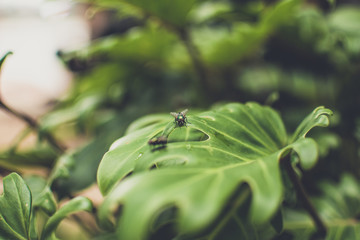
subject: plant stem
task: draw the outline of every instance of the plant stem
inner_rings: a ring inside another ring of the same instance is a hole
[[[34,119],[27,115],[23,113],[17,111],[11,108],[7,105],[4,102],[0,96],[0,108],[14,116],[23,121],[32,129],[38,132],[40,132],[40,127],[39,125]],[[49,143],[52,147],[61,153],[65,152],[65,147],[58,143],[55,139],[49,132],[45,131],[43,134],[45,138]]]
[[[202,93],[206,93],[209,92],[210,88],[210,84],[206,67],[201,58],[200,52],[199,51],[193,42],[189,33],[185,28],[181,28],[176,30],[177,33],[179,37],[183,43],[191,59],[195,71],[198,76],[199,82],[199,88],[203,90]]]
[[[317,235],[320,237],[325,237],[326,235],[327,229],[310,200],[301,182],[291,164],[290,154],[289,154],[284,158],[283,157],[282,162],[289,177],[302,204],[305,209],[310,215],[317,229]]]

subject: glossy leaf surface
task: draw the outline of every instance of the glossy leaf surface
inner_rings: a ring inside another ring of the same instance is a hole
[[[31,203],[32,199],[30,190],[21,177],[17,173],[13,173],[3,178],[4,191],[2,196],[0,196],[0,239],[29,239],[29,231],[31,211]]]
[[[305,156],[304,149],[315,149],[313,140],[301,137],[287,145],[287,135],[279,114],[270,108],[253,103],[242,104],[231,103],[207,112],[194,115],[188,114],[188,127],[175,128],[170,115],[167,122],[160,121],[133,131],[116,141],[102,160],[98,173],[98,182],[101,190],[107,197],[99,212],[100,220],[105,227],[112,228],[115,223],[114,215],[118,214],[119,205],[123,205],[117,229],[120,238],[129,239],[144,239],[157,217],[163,210],[173,206],[177,209],[176,220],[178,232],[192,233],[205,228],[218,216],[240,185],[246,183],[252,191],[252,200],[250,210],[250,219],[256,223],[262,223],[268,220],[276,211],[282,198],[283,191],[278,160],[291,149],[298,150],[299,157]],[[148,140],[162,133],[168,134],[168,143],[164,149],[152,149],[147,145]],[[301,124],[318,126],[316,118],[331,114],[327,109],[319,108],[316,115],[312,114]],[[307,165],[312,166],[316,160],[317,154],[308,154]],[[134,172],[132,176],[117,185],[130,172]],[[147,172],[152,166],[156,166],[159,170]],[[136,232],[131,226],[137,226]]]

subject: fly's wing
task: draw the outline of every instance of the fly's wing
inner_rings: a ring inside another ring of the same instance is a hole
[[[174,112],[170,112],[170,116],[171,115],[176,118],[178,115],[178,113]]]
[[[186,109],[184,110],[180,113],[184,116],[187,114],[188,110],[189,109]]]

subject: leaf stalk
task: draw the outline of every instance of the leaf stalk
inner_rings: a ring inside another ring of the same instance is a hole
[[[176,28],[176,32],[180,40],[181,40],[185,47],[192,62],[195,71],[199,80],[198,83],[200,92],[205,96],[202,97],[206,97],[207,96],[203,93],[209,93],[210,89],[210,81],[208,72],[203,60],[202,61],[201,55],[199,50],[192,40],[191,36],[189,32],[186,28]]]
[[[4,102],[0,96],[0,109],[2,109],[6,112],[12,115],[26,123],[30,128],[38,132],[40,132],[40,127],[38,123],[31,117],[21,112],[15,110],[10,107],[6,104]],[[48,132],[46,131],[42,133],[44,137],[52,147],[61,153],[64,153],[66,148],[61,144],[56,141],[55,138]]]
[[[304,208],[309,214],[311,217],[317,229],[316,237],[325,237],[327,232],[327,229],[324,223],[317,212],[315,208],[311,202],[309,197],[306,192],[302,184],[291,163],[290,154],[287,155],[287,156],[282,159],[282,163],[295,189],[296,193],[302,204]]]

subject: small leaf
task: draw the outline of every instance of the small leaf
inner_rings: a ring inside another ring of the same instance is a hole
[[[329,119],[328,117],[332,115],[332,111],[323,107],[317,107],[310,115],[305,118],[297,128],[292,137],[290,141],[291,142],[293,142],[300,138],[304,138],[309,131],[313,128],[317,126],[321,127],[325,127],[329,125]]]
[[[25,183],[23,179],[16,173],[12,173],[3,179],[4,191],[3,195],[0,198],[0,239],[29,239],[29,231],[31,211],[31,204],[32,200],[31,193],[28,187]]]
[[[74,159],[72,155],[70,154],[65,154],[61,156],[60,157],[57,161],[55,166],[53,169],[51,174],[49,178],[49,185],[51,185],[55,180],[59,179],[68,178],[70,174],[69,172],[71,167],[75,166],[74,165]]]
[[[88,212],[92,211],[92,204],[90,200],[84,197],[77,197],[71,200],[61,208],[52,216],[49,219],[45,225],[42,234],[41,239],[44,240],[48,239],[53,236],[56,229],[62,220],[71,214],[81,211],[88,211]]]
[[[301,167],[305,170],[311,169],[316,163],[318,156],[318,151],[316,142],[313,139],[309,138],[302,138],[304,139],[300,139],[292,144],[290,145],[297,154],[301,160],[300,163]]]

